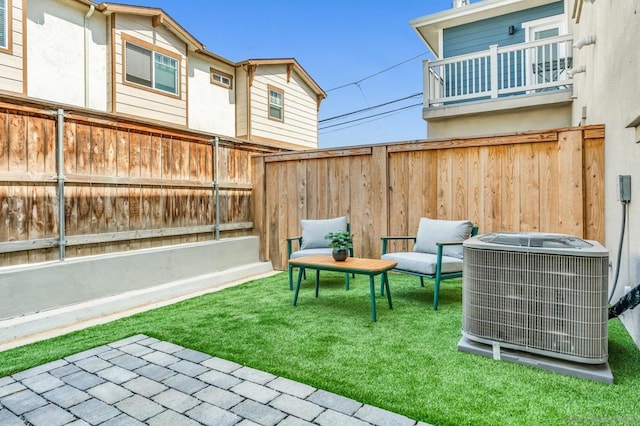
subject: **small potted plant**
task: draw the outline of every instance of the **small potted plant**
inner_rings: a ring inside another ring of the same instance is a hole
[[[332,254],[334,260],[339,261],[345,261],[349,254],[349,249],[353,247],[352,235],[349,232],[343,231],[339,232],[332,232],[325,235],[325,239],[329,240],[329,246],[333,249]]]

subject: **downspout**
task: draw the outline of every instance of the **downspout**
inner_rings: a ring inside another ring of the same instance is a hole
[[[90,17],[92,16],[95,10],[95,5],[90,5],[89,9],[84,16],[84,106],[88,108],[89,106],[90,95],[89,72],[89,56],[90,52],[89,33],[88,25]]]

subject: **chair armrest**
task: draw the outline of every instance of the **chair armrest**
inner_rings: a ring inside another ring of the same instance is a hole
[[[381,236],[382,244],[382,253],[383,255],[387,253],[387,247],[388,241],[393,240],[411,240],[416,241],[416,237],[414,236],[383,236],[382,238]]]
[[[446,242],[436,242],[436,245],[439,246],[446,246],[459,245],[463,244],[463,241],[450,241]]]
[[[286,238],[287,242],[288,259],[290,259],[293,252],[293,248],[292,245],[293,241],[298,241],[298,247],[300,247],[302,243],[302,236],[297,236],[295,237],[290,237]]]

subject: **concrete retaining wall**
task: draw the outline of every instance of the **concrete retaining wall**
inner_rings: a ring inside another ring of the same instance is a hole
[[[272,271],[271,263],[258,261],[259,241],[257,237],[236,238],[140,250],[109,255],[94,256],[22,267],[0,268],[0,343],[29,334],[38,333],[59,327],[191,293],[217,287],[225,283]]]

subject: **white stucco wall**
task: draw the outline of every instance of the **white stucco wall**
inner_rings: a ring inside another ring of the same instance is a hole
[[[188,62],[189,68],[188,75],[189,99],[188,97],[189,124],[190,128],[232,137],[235,137],[235,90],[236,82],[234,77],[233,87],[229,89],[211,83],[210,72],[211,67],[230,75],[234,75],[234,67],[217,62],[208,60],[195,55],[191,55]]]
[[[596,35],[596,43],[574,50],[574,66],[585,65],[586,72],[574,75],[574,87],[573,124],[579,124],[586,109],[585,124],[605,123],[605,195],[606,245],[609,250],[612,264],[612,282],[615,269],[622,222],[622,205],[618,200],[618,175],[632,175],[632,198],[628,208],[629,213],[621,259],[620,277],[612,302],[618,301],[626,286],[634,287],[640,283],[640,145],[638,141],[640,134],[635,128],[626,128],[630,122],[640,116],[640,81],[637,74],[640,69],[640,0],[629,0],[613,4],[605,1],[584,2],[579,24],[572,20],[574,39],[578,40],[591,35]],[[623,319],[635,340],[640,346],[640,307],[627,313]]]
[[[96,12],[89,18],[87,35],[88,49],[88,102],[85,106],[85,39],[84,18],[89,8],[68,2],[53,2],[49,0],[28,0],[27,5],[27,94],[32,97],[106,111],[107,105],[107,62],[108,54],[106,20],[102,14]]]

